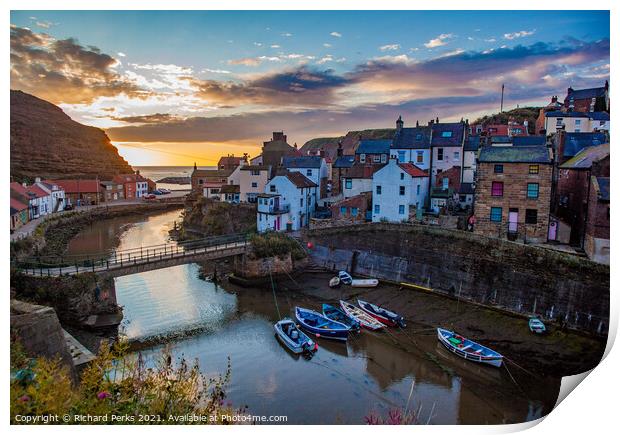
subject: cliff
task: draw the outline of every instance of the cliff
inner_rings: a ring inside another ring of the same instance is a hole
[[[101,129],[81,124],[73,120],[58,107],[46,101],[20,91],[11,90],[10,166],[11,174],[17,181],[29,181],[36,177],[49,178],[75,178],[98,177],[105,180],[119,173],[129,173],[133,171],[130,165],[120,156],[108,137]]]

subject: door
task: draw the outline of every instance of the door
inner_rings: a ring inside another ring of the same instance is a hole
[[[553,241],[555,241],[557,238],[557,223],[554,219],[550,222],[548,236],[548,240]]]
[[[276,219],[276,226],[275,230],[278,231],[280,231],[281,225],[281,217],[279,214]]]
[[[277,195],[274,199],[274,211],[280,210],[279,209],[279,198]]]
[[[509,232],[516,233],[518,229],[518,209],[512,209],[512,207],[509,211],[508,228]]]

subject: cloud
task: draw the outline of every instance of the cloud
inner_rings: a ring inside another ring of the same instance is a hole
[[[535,34],[535,30],[528,31],[522,30],[522,31],[511,33],[506,33],[502,36],[506,39],[511,40],[528,36]]]
[[[281,33],[281,36],[285,37],[289,37],[293,36],[293,34],[288,32],[284,32],[286,33]]]
[[[491,38],[486,39],[483,41],[488,42],[496,42],[496,38],[493,37]]]
[[[433,48],[445,45],[447,44],[446,40],[452,38],[453,38],[453,34],[441,34],[436,38],[432,39],[423,45],[428,48]]]
[[[338,32],[334,32],[336,31],[330,33],[330,35],[334,37],[341,38],[342,36],[342,34]]]
[[[36,33],[29,29],[11,25],[10,33],[11,59],[11,88],[25,91],[54,102],[77,103],[87,103],[99,96],[111,96],[123,93],[137,97],[144,96],[144,91],[113,69],[119,62],[111,56],[101,52],[97,47],[84,47],[72,38],[58,40],[44,33]]]
[[[201,71],[201,72],[206,73],[225,74],[231,74],[231,71],[219,69],[214,69],[206,68]]]
[[[263,45],[261,42],[253,42],[254,45],[259,47]]]
[[[118,52],[117,55],[121,57],[126,57],[126,54],[122,52]]]
[[[382,51],[392,51],[399,50],[401,46],[398,44],[387,44],[389,45],[384,45],[379,47],[379,50]]]
[[[158,124],[176,122],[184,120],[179,116],[167,113],[154,113],[156,114],[143,115],[129,116],[125,116],[121,117],[115,116],[111,117],[112,120],[133,124]]]
[[[332,47],[332,44],[326,43],[323,44],[324,47],[328,48]]]
[[[228,60],[227,63],[231,65],[255,66],[260,65],[261,61],[259,58],[253,58],[248,57],[244,58]]]
[[[56,25],[58,25],[58,23],[54,23],[49,21],[36,21],[35,25],[36,24],[39,27],[46,29],[48,29],[53,26]]]
[[[276,49],[279,48],[281,48],[281,46],[277,44],[274,44],[269,47]]]

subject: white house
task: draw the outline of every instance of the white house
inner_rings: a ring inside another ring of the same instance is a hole
[[[462,164],[464,142],[466,137],[465,132],[468,126],[465,122],[449,123],[439,123],[438,120],[431,125],[432,130],[431,143],[431,184],[435,183],[435,177],[438,172],[442,172],[456,166],[461,166]]]
[[[396,132],[390,150],[390,157],[396,157],[400,163],[414,163],[419,169],[427,170],[430,168],[431,134],[431,128],[427,126],[418,126],[411,128],[403,128],[404,124],[400,116],[396,123]]]
[[[136,197],[139,198],[146,196],[148,193],[148,183],[146,179],[138,173],[140,172],[138,171],[137,171],[135,179],[136,179]]]
[[[364,164],[356,162],[351,167],[347,169],[345,173],[341,178],[341,191],[344,199],[359,195],[365,192],[371,192],[373,187],[372,184],[372,177],[374,172],[386,165],[384,164]]]
[[[373,188],[372,193],[372,221],[377,222],[384,220],[392,222],[398,222],[409,219],[409,215],[419,209],[424,207],[428,193],[428,185],[429,173],[410,163],[399,163],[396,158],[391,158],[385,166],[375,172],[372,179]]]
[[[329,178],[327,163],[323,157],[319,156],[284,156],[282,160],[282,166],[291,172],[298,172],[300,173],[309,179],[319,187],[317,194],[320,196],[315,199],[320,199],[327,195],[327,182]]]
[[[222,187],[222,183],[214,182],[204,182],[202,185],[203,192],[203,196],[210,199],[219,200],[220,198],[220,191]]]
[[[264,193],[266,184],[269,180],[270,170],[270,166],[266,165],[256,165],[252,164],[239,167],[239,176],[238,180],[239,190],[239,200],[242,202],[256,203],[258,194]]]
[[[316,206],[316,192],[318,186],[302,174],[298,172],[287,172],[278,174],[267,183],[264,193],[258,195],[257,216],[257,232],[274,231],[295,231],[308,225]]]
[[[592,128],[590,124],[590,117],[588,113],[578,112],[574,112],[550,111],[545,114],[545,122],[544,126],[547,135],[549,135],[557,132],[557,130],[562,129],[569,133],[592,132]]]
[[[64,205],[65,197],[65,191],[57,184],[46,182],[41,181],[37,177],[35,184],[37,186],[47,193],[49,198],[48,197],[47,203],[50,209],[49,212],[54,213],[63,209]]]

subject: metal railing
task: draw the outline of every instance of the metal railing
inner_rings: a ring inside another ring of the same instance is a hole
[[[36,256],[20,261],[14,261],[13,266],[31,275],[42,276],[57,276],[67,274],[77,274],[85,272],[101,272],[141,264],[146,264],[176,258],[180,258],[202,254],[216,254],[226,251],[246,247],[249,242],[246,234],[235,234],[233,235],[212,237],[177,243],[169,243],[133,248],[120,251],[116,250],[90,255],[40,256]]]

